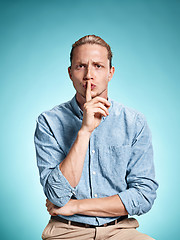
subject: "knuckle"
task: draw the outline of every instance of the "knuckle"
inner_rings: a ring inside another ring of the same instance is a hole
[[[84,105],[84,109],[87,110],[88,108],[88,106],[86,105]]]

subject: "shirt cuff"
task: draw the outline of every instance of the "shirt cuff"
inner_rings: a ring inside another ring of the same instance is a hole
[[[65,205],[71,198],[74,194],[75,197],[76,193],[76,187],[74,188],[71,186],[60,170],[59,165],[54,169],[52,170],[48,178],[45,191],[46,195],[50,201],[57,206],[61,207]]]
[[[129,190],[126,190],[122,192],[118,193],[119,196],[127,211],[130,216],[137,215],[141,215],[140,210],[140,204],[135,196],[137,195],[137,193],[135,189],[130,189],[132,190],[127,189]]]

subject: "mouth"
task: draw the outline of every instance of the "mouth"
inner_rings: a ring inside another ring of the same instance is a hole
[[[96,86],[96,85],[91,83],[91,90],[93,90]],[[87,83],[83,84],[83,86],[86,90],[87,88]]]

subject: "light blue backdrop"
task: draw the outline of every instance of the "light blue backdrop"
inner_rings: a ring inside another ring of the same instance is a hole
[[[111,46],[114,54],[113,63],[116,68],[115,76],[110,83],[109,90],[110,97],[126,105],[134,108],[144,113],[152,130],[155,156],[156,175],[159,183],[158,197],[151,211],[145,215],[138,217],[140,224],[139,230],[148,234],[159,240],[180,239],[179,228],[179,201],[180,193],[179,189],[180,153],[179,139],[180,133],[179,125],[180,121],[179,107],[180,101],[180,81],[179,76],[180,70],[180,27],[180,1],[142,0],[80,1],[65,1],[51,0],[33,1],[5,0],[0,2],[0,94],[1,114],[0,121],[1,127],[0,150],[1,170],[0,176],[1,184],[1,209],[0,213],[1,219],[1,239],[27,240],[40,239],[41,234],[49,218],[45,206],[45,198],[39,180],[38,170],[36,164],[33,136],[35,128],[35,120],[40,113],[72,98],[75,92],[68,77],[67,70],[69,63],[69,55],[72,43],[86,34],[94,34],[99,35],[107,41]]]

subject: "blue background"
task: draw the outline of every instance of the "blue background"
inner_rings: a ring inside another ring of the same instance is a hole
[[[35,128],[35,120],[40,113],[72,98],[75,93],[67,72],[69,64],[69,55],[72,43],[84,35],[91,34],[99,35],[109,43],[114,54],[113,61],[116,71],[114,76],[109,85],[109,93],[110,97],[145,114],[152,132],[155,157],[156,176],[160,186],[158,190],[158,197],[151,211],[144,215],[136,218],[141,222],[139,230],[148,234],[157,239],[167,240],[171,239],[175,240],[180,238],[179,229],[179,200],[180,194],[179,187],[180,151],[179,140],[180,130],[179,126],[180,120],[179,108],[180,98],[180,83],[179,79],[180,67],[180,46],[180,1],[142,0],[80,1],[63,1],[53,0],[33,1],[5,0],[0,2],[0,93],[1,115],[0,122],[1,130],[0,147],[1,172],[0,176],[1,184],[1,208],[0,212],[1,220],[1,239],[13,239],[17,240],[40,239],[43,230],[48,221],[49,217],[45,207],[45,198],[39,180],[38,170],[36,164],[33,136]]]

